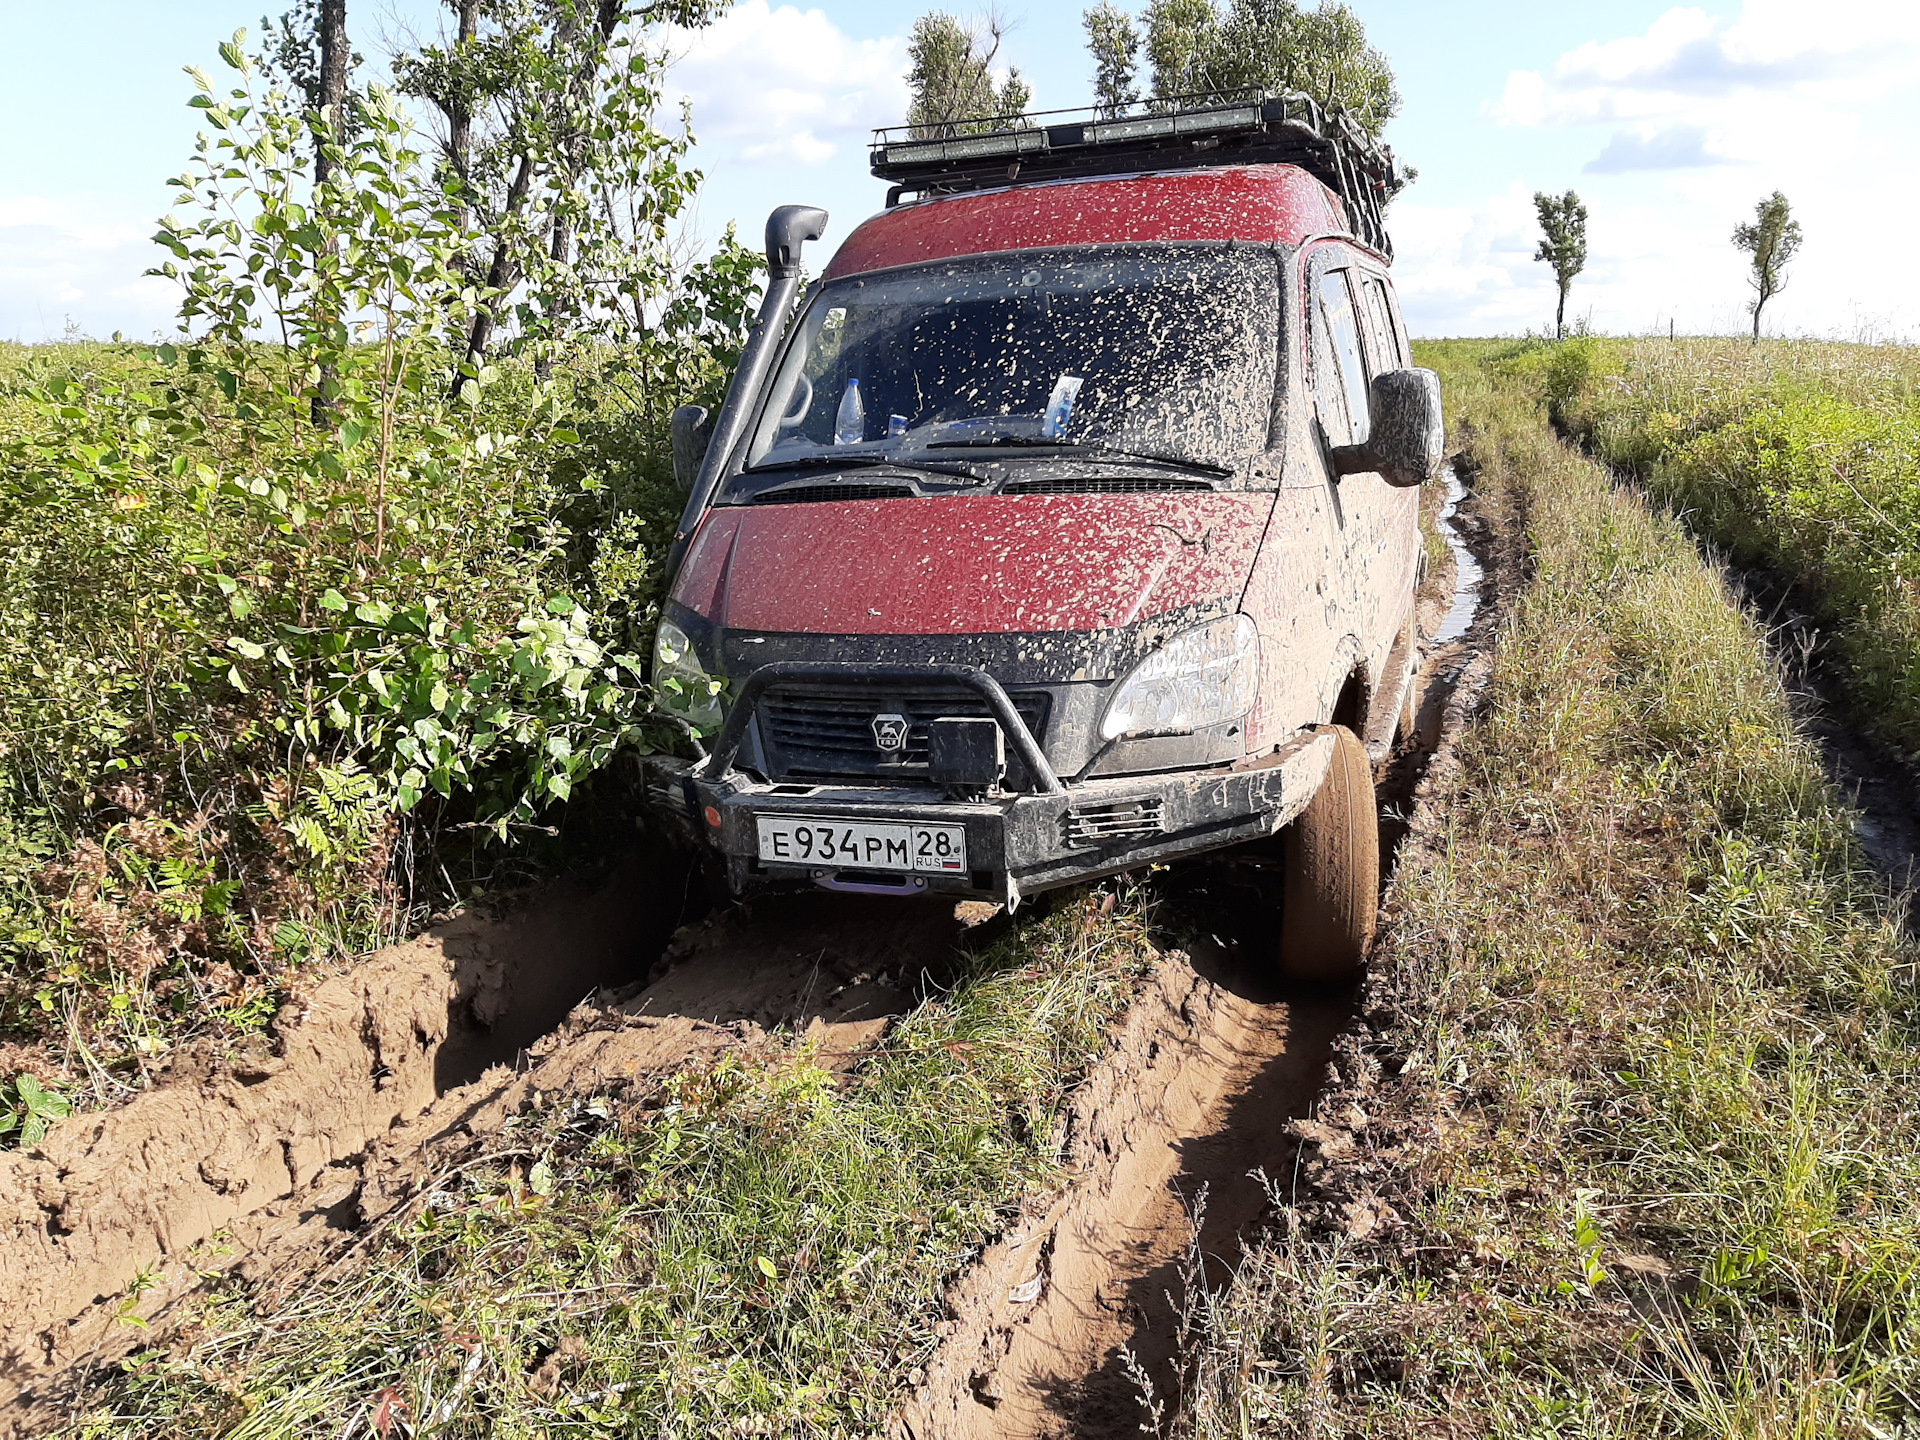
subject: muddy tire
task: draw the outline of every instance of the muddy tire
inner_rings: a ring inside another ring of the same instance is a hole
[[[1361,973],[1372,938],[1378,905],[1379,867],[1378,819],[1371,768],[1365,746],[1349,729],[1333,725],[1334,753],[1323,781],[1307,807],[1284,833],[1284,885],[1278,956],[1279,971],[1290,980],[1328,984],[1350,982]]]

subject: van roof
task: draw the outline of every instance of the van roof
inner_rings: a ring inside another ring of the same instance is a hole
[[[825,270],[826,278],[981,254],[1076,245],[1224,241],[1297,244],[1316,235],[1352,233],[1341,199],[1307,172],[1293,165],[1257,164],[1047,182],[968,192],[903,204],[867,219],[844,241]]]

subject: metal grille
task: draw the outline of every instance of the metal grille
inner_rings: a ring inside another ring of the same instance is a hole
[[[852,501],[897,498],[913,498],[917,493],[910,485],[867,483],[845,483],[793,487],[763,492],[755,497],[755,504],[798,503],[824,501]]]
[[[1066,845],[1079,848],[1092,847],[1123,839],[1155,835],[1164,830],[1164,802],[1159,796],[1086,807],[1066,812],[1062,817],[1063,839]]]
[[[772,777],[924,779],[928,772],[928,724],[935,718],[991,716],[991,709],[977,693],[964,686],[937,682],[918,685],[891,683],[775,686],[761,700],[757,710],[762,746]],[[1044,691],[1011,693],[1013,706],[1037,742],[1043,744],[1051,697]],[[909,723],[904,751],[885,753],[877,747],[873,726],[876,715],[902,715]],[[1031,786],[1025,768],[1008,746],[1008,785],[1017,789]]]

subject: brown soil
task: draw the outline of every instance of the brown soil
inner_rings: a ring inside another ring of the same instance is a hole
[[[1176,951],[1165,957],[1077,1098],[1068,1149],[1071,1184],[1048,1204],[1028,1211],[958,1284],[950,1297],[955,1319],[923,1386],[899,1417],[902,1432],[917,1439],[1020,1435],[1137,1434],[1142,1415],[1134,1369],[1152,1376],[1161,1395],[1170,1388],[1175,1306],[1196,1212],[1205,1204],[1197,1246],[1223,1268],[1237,1250],[1238,1238],[1268,1207],[1267,1189],[1257,1171],[1282,1175],[1298,1144],[1288,1131],[1317,1091],[1333,1036],[1348,1022],[1350,1006],[1345,995],[1283,998],[1254,980],[1224,947],[1209,944],[1193,958]]]
[[[828,1060],[847,1063],[932,982],[979,915],[931,903],[818,895],[777,899],[682,930],[663,954],[660,946],[677,913],[683,875],[654,857],[632,861],[596,892],[566,886],[526,912],[501,920],[462,919],[322,985],[283,1017],[274,1046],[235,1061],[197,1055],[120,1109],[58,1126],[39,1150],[0,1156],[0,1204],[8,1230],[0,1266],[0,1422],[28,1434],[60,1418],[93,1365],[165,1336],[207,1274],[233,1268],[278,1287],[342,1261],[443,1179],[444,1167],[532,1100],[668,1074],[788,1030],[813,1037]]]

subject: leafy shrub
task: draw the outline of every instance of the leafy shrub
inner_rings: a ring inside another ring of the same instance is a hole
[[[197,71],[195,104],[208,127],[159,234],[163,274],[180,284],[182,335],[172,344],[0,348],[0,673],[0,1031],[50,1044],[52,1061],[84,1068],[102,1096],[189,1033],[254,1028],[271,1016],[298,966],[396,939],[449,894],[449,854],[488,836],[496,864],[550,830],[570,798],[620,751],[654,742],[641,668],[679,499],[666,462],[666,416],[682,399],[716,400],[745,330],[759,261],[730,239],[703,265],[652,274],[645,331],[616,347],[580,333],[565,347],[546,330],[494,361],[465,358],[473,315],[515,308],[464,269],[473,223],[416,146],[401,106],[377,87],[356,98],[353,134],[339,137],[276,91],[261,93],[237,39],[221,51],[236,83],[224,92]],[[663,224],[692,188],[676,169],[657,218]],[[325,186],[308,178],[314,142],[337,160]]]

